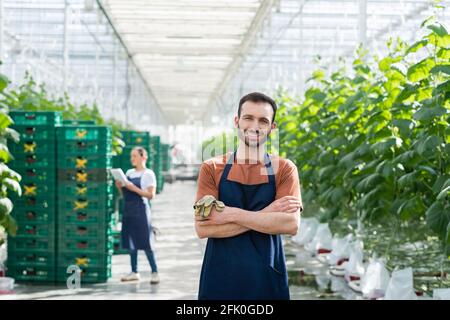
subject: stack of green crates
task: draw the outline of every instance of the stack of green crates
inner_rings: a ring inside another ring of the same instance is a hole
[[[159,194],[163,189],[164,183],[163,168],[162,153],[160,137],[158,136],[152,136],[151,139],[151,151],[153,162],[153,166],[152,168],[155,174],[157,181],[157,188],[156,192]]]
[[[60,125],[63,119],[60,112],[35,112],[15,111],[8,113],[14,122],[13,129],[20,133],[20,144],[10,143],[9,148],[14,157],[14,161],[10,162],[10,167],[22,176],[21,185],[23,193],[22,197],[12,196],[14,207],[12,214],[18,224],[17,237],[8,237],[8,251],[7,272],[8,276],[13,277],[16,281],[35,282],[54,282],[56,277],[56,185],[56,126]]]
[[[146,165],[148,168],[152,168],[152,158],[150,152],[150,132],[128,131],[121,131],[122,138],[126,145],[123,149],[123,153],[119,156],[118,165],[123,169],[129,169],[132,167],[130,161],[130,155],[133,148],[138,146],[142,147],[147,150],[148,154],[148,159]]]
[[[112,230],[113,206],[113,182],[109,170],[112,166],[112,136],[111,127],[90,125],[72,125],[57,128],[58,150],[58,231],[57,268],[57,281],[67,281],[67,268],[72,265],[77,265],[81,270],[81,282],[105,282],[111,275],[111,262],[113,246]]]
[[[170,150],[171,149],[169,144],[161,144],[162,162],[162,168],[163,172],[166,172],[170,170],[172,165],[171,161],[171,157]]]

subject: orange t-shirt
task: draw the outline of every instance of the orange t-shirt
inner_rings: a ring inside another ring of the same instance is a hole
[[[276,194],[275,200],[279,199],[285,196],[293,196],[297,197],[301,200],[300,184],[297,167],[292,161],[282,158],[278,156],[270,155],[271,163],[275,174]],[[197,201],[206,195],[212,195],[217,198],[220,180],[228,158],[233,154],[231,152],[224,155],[218,156],[203,162],[200,168],[199,175],[197,183],[198,187],[196,198]],[[259,161],[256,163],[251,164],[243,163],[238,163],[234,162],[231,168],[228,176],[228,180],[238,182],[242,184],[251,185],[264,183],[268,182],[267,170],[263,162]]]

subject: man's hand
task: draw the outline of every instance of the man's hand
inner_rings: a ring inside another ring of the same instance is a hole
[[[224,211],[218,212],[215,207],[214,205],[211,209],[211,213],[210,214],[206,220],[198,216],[195,216],[195,218],[198,222],[200,226],[215,225],[219,225],[226,224],[232,222],[232,218],[231,215],[233,212],[232,208],[227,206],[222,210]]]
[[[263,212],[280,212],[293,213],[297,212],[301,207],[302,209],[302,204],[300,200],[296,197],[292,196],[285,196],[273,202],[262,210],[260,211]]]

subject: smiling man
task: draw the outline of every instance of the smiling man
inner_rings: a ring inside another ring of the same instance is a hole
[[[298,227],[299,217],[302,207],[298,174],[296,166],[289,160],[267,154],[265,144],[272,130],[276,128],[275,119],[277,107],[273,99],[261,93],[254,92],[241,98],[237,115],[234,120],[239,136],[239,143],[236,151],[203,162],[199,174],[196,201],[208,194],[225,203],[224,211],[218,212],[213,208],[207,220],[196,218],[195,227],[197,234],[200,238],[208,238],[200,279],[199,299],[290,299],[284,253],[281,234],[296,235]]]

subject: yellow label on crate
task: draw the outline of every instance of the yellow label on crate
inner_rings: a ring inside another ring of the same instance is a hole
[[[85,209],[88,205],[88,201],[75,201],[74,204],[74,210],[76,210]]]
[[[36,146],[37,146],[35,142],[31,143],[25,143],[24,146],[24,152],[27,153],[27,152],[31,153],[35,152],[35,150]]]
[[[76,265],[79,266],[83,265],[87,267],[88,265],[88,258],[76,258]]]
[[[76,168],[80,169],[81,168],[86,168],[86,165],[88,161],[87,159],[76,159]]]
[[[80,195],[86,194],[87,190],[87,187],[77,187],[77,194]]]
[[[24,186],[24,195],[36,195],[37,186]]]
[[[77,129],[76,132],[76,137],[80,139],[85,137],[87,133],[87,130],[85,129]]]
[[[136,143],[139,144],[142,142],[142,138],[138,137],[137,139],[136,137]]]
[[[88,173],[77,173],[76,178],[78,182],[87,182],[88,175],[86,174]]]

